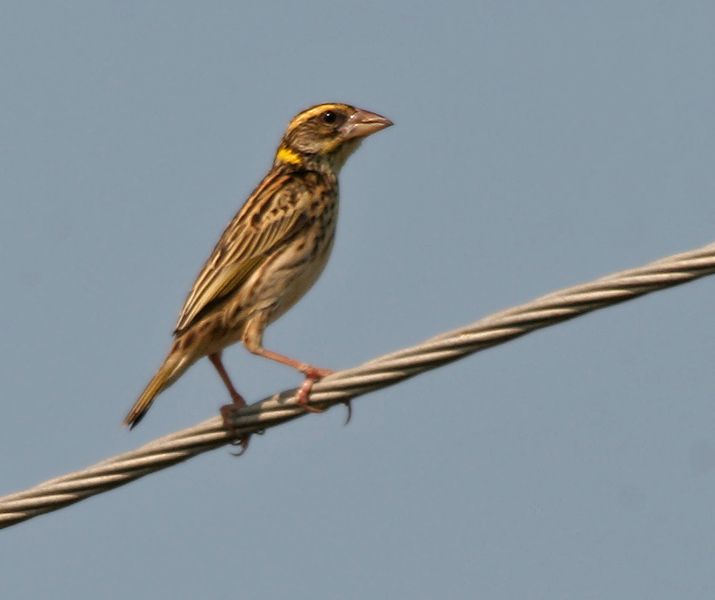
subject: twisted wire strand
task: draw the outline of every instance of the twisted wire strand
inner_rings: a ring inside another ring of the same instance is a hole
[[[560,290],[521,305],[495,313],[467,326],[436,336],[420,344],[373,359],[360,366],[335,373],[314,385],[310,399],[312,405],[325,408],[387,386],[546,326],[553,325],[589,312],[715,273],[715,243],[698,249],[664,258],[641,267],[624,271],[584,284]],[[46,481],[26,490],[0,497],[0,529],[68,505],[127,483],[205,452],[233,442],[237,436],[259,432],[307,414],[295,401],[296,389],[281,392],[241,409],[234,421],[235,431],[228,433],[220,417],[211,418],[197,425],[157,439],[137,449],[105,460],[85,469]]]

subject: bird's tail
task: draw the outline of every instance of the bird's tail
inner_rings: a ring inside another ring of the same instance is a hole
[[[162,365],[150,381],[129,412],[124,419],[124,424],[132,429],[139,423],[151,406],[156,396],[167,388],[179,378],[193,362],[186,355],[182,355],[172,350]]]

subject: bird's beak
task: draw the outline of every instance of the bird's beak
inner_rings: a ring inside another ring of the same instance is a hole
[[[345,140],[365,137],[393,125],[392,121],[378,114],[361,109],[357,109],[347,120],[341,128]]]

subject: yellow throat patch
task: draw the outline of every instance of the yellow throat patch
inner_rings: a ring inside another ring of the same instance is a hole
[[[295,165],[298,165],[302,163],[302,159],[298,153],[285,146],[280,146],[276,154],[276,162],[283,162]]]

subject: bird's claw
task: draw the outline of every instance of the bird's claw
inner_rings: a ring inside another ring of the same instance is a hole
[[[314,384],[317,379],[306,376],[306,378],[297,393],[297,403],[307,412],[316,413],[320,413],[324,412],[324,409],[309,405],[310,393]]]
[[[352,407],[351,400],[349,399],[343,402],[345,405],[347,409],[347,414],[346,419],[344,423],[344,427],[350,423],[352,415]]]
[[[229,443],[233,446],[240,446],[241,450],[238,452],[230,452],[234,456],[242,456],[248,448],[250,440],[250,434],[239,434],[234,424],[234,419],[238,411],[242,407],[234,403],[222,406],[220,411],[223,421],[223,426],[233,438]]]
[[[315,382],[319,381],[325,377],[334,373],[332,370],[315,367],[311,365],[304,365],[300,370],[307,377],[299,389],[297,395],[297,401],[303,407],[306,412],[321,413],[326,409],[319,408],[309,405],[310,393]],[[351,400],[346,400],[344,403],[347,409],[347,416],[344,425],[346,425],[351,421],[352,413],[352,409]]]
[[[297,393],[297,402],[303,407],[306,412],[321,413],[326,409],[309,406],[310,393],[315,382],[319,381],[335,372],[329,369],[320,368],[310,365],[302,365],[300,371],[304,374],[306,378]]]

